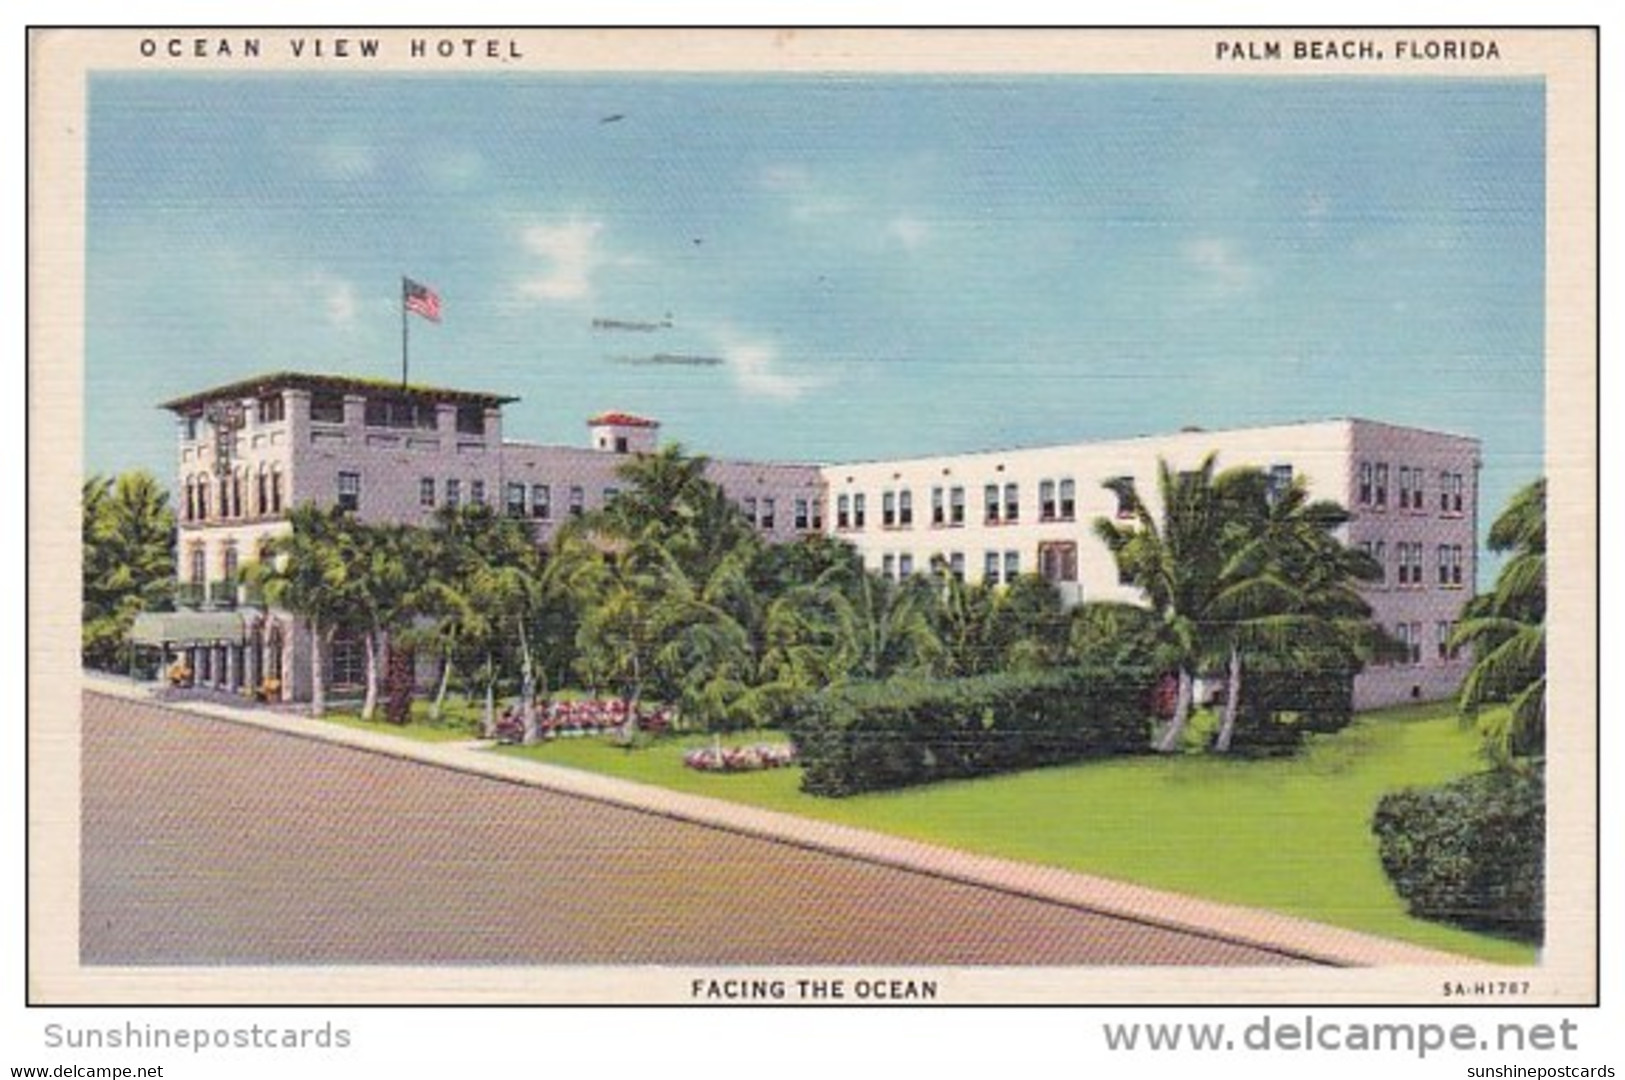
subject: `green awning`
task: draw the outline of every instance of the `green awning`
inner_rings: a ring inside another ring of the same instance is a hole
[[[209,644],[237,644],[245,642],[248,638],[245,618],[236,611],[184,611],[138,613],[130,633],[130,639],[134,644],[155,646]]]

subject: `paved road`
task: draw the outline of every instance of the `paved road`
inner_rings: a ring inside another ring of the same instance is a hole
[[[87,693],[83,698],[81,956],[85,965],[334,964],[1236,965],[1280,965],[1297,961],[1272,952],[582,799],[246,727],[166,708]]]

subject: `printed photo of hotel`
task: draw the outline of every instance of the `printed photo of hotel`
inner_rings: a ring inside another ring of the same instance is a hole
[[[1478,439],[1360,419],[1331,419],[1253,428],[1184,431],[1124,439],[833,464],[711,460],[706,475],[720,485],[765,538],[778,543],[821,532],[851,542],[870,569],[893,579],[934,571],[997,585],[1034,572],[1054,584],[1067,602],[1139,600],[1092,529],[1094,520],[1126,513],[1106,482],[1127,476],[1153,508],[1160,460],[1177,470],[1195,468],[1211,452],[1220,466],[1257,465],[1281,485],[1302,476],[1314,497],[1333,499],[1353,512],[1344,541],[1373,555],[1385,575],[1364,588],[1376,622],[1409,648],[1407,659],[1370,666],[1355,679],[1356,708],[1447,697],[1458,689],[1469,661],[1446,647],[1452,627],[1473,592],[1477,568]],[[561,522],[597,509],[615,496],[625,455],[652,451],[659,443],[658,420],[612,411],[590,418],[584,446],[531,443],[507,438],[502,413],[514,396],[316,374],[274,373],[200,391],[163,403],[177,418],[177,611],[141,615],[132,637],[186,662],[198,683],[237,693],[273,680],[283,701],[307,700],[311,694],[308,632],[287,613],[267,609],[238,574],[270,538],[289,529],[288,513],[295,505],[343,506],[365,521],[428,525],[439,507],[482,503],[531,523],[537,543],[546,543]],[[361,681],[360,644],[340,636],[324,670],[336,690]]]

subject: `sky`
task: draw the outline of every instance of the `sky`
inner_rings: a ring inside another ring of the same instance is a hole
[[[283,369],[399,379],[402,274],[440,294],[444,321],[410,323],[412,381],[518,395],[505,414],[508,438],[584,445],[586,416],[614,408],[661,419],[663,437],[712,456],[821,461],[873,459],[1349,416],[1476,435],[1484,446],[1482,528],[1514,489],[1542,473],[1545,116],[1539,80],[1146,77],[650,76],[373,76],[106,74],[90,80],[86,287],[86,471],[146,467],[173,484],[175,426],[159,402],[207,386]]]

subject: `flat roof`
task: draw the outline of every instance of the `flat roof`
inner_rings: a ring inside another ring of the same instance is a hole
[[[414,384],[403,385],[396,380],[291,372],[278,372],[261,375],[196,392],[162,403],[159,407],[181,414],[189,413],[216,399],[256,397],[283,389],[295,389],[378,396],[383,395],[420,401],[475,405],[492,407],[518,401],[518,397],[479,391],[462,390]]]

